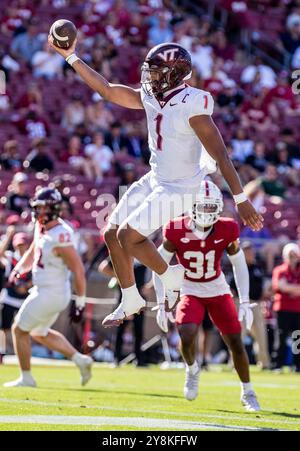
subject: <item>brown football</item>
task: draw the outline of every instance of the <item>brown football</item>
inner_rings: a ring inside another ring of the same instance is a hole
[[[63,19],[55,21],[52,25],[50,29],[50,35],[52,35],[54,45],[58,47],[68,49],[73,43],[77,35],[77,30],[75,26],[71,21]]]

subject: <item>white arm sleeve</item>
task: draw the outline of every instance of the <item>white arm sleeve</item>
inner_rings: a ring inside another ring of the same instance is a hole
[[[239,297],[240,303],[249,301],[249,274],[247,265],[245,257],[243,250],[240,249],[236,254],[232,255],[227,255],[232,265],[233,269],[234,278],[238,293]]]
[[[153,283],[156,294],[158,304],[164,301],[164,288],[160,278],[157,273],[153,272],[152,279],[153,277]],[[162,244],[158,249],[158,251],[162,257],[166,262],[166,263],[170,263],[174,254],[174,253],[167,251]]]

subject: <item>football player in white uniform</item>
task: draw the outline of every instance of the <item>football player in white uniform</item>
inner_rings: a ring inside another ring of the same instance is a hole
[[[64,221],[59,218],[60,206],[62,199],[60,194],[56,189],[44,188],[37,192],[31,203],[35,225],[34,239],[28,250],[14,268],[10,276],[10,281],[20,278],[22,274],[32,270],[33,286],[15,318],[12,330],[15,351],[18,357],[21,370],[21,375],[17,380],[3,384],[7,387],[24,386],[36,387],[36,383],[32,375],[30,366],[31,352],[30,336],[39,343],[62,354],[73,361],[80,371],[81,375],[81,384],[85,385],[91,377],[92,358],[78,353],[62,334],[50,328],[61,312],[67,307],[71,299],[70,271],[73,273],[76,292],[76,308],[73,312],[73,320],[78,321],[82,314],[85,304],[86,282],[83,264],[73,245],[73,231]]]
[[[191,209],[199,186],[205,175],[211,170],[210,166],[217,163],[233,194],[242,221],[254,230],[261,230],[263,218],[255,210],[243,191],[238,175],[233,166],[219,132],[211,117],[213,110],[213,99],[209,93],[185,84],[192,74],[192,61],[188,51],[176,43],[167,43],[156,46],[149,51],[142,66],[141,89],[134,89],[125,85],[112,84],[82,61],[75,53],[76,42],[67,50],[53,46],[53,38],[49,36],[49,45],[64,57],[86,84],[96,91],[106,100],[121,106],[133,109],[144,109],[147,116],[151,171],[130,187],[111,215],[105,233],[105,240],[109,250],[112,262],[122,290],[122,301],[116,310],[102,321],[105,326],[119,325],[126,317],[138,312],[145,307],[145,301],[138,292],[135,282],[132,262],[134,257],[159,275],[164,286],[165,296],[170,310],[175,308],[179,298],[178,294],[184,277],[184,268],[180,265],[169,266],[161,257],[149,237],[152,233],[173,218]]]

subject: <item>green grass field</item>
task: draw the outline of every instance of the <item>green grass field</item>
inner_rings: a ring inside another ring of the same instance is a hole
[[[137,369],[130,366],[114,369],[99,365],[95,366],[93,373],[94,377],[86,387],[80,388],[78,371],[73,366],[34,366],[33,371],[39,386],[35,389],[20,388],[10,389],[1,387],[3,383],[19,376],[18,367],[11,365],[1,365],[0,370],[0,430],[167,430],[173,431],[194,430],[254,430],[258,429],[287,430],[300,430],[300,374],[292,374],[276,375],[252,369],[253,380],[263,411],[258,413],[246,413],[239,401],[240,390],[235,373],[221,367],[217,367],[201,375],[201,390],[197,401],[189,402],[182,397],[182,388],[185,371],[176,369],[164,371],[154,366],[148,369]]]

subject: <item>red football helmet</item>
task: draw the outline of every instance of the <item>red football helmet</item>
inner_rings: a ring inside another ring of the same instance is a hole
[[[34,197],[30,202],[30,205],[32,209],[32,215],[33,219],[38,221],[40,224],[44,225],[53,220],[57,219],[60,215],[61,205],[62,201],[62,197],[60,193],[57,189],[47,188],[43,188],[38,191]]]
[[[147,55],[141,69],[142,73],[141,78],[141,83],[143,88],[147,95],[153,95],[159,99],[162,99],[164,93],[181,85],[186,80],[190,78],[192,73],[192,65],[190,53],[180,45],[175,43],[165,43],[156,46],[151,49]]]

